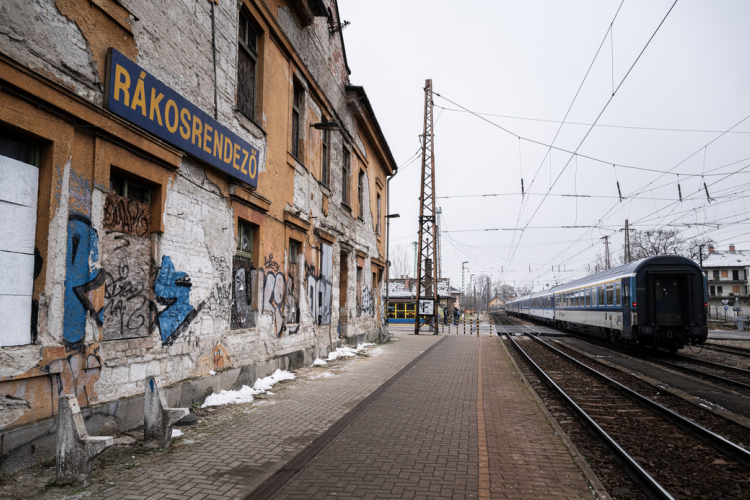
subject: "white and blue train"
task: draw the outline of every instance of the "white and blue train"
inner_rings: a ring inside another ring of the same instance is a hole
[[[688,344],[703,344],[707,337],[707,296],[706,279],[699,265],[692,260],[679,256],[663,255],[648,258],[620,266],[508,302],[504,305],[508,314],[550,323],[559,328],[603,338],[620,345],[642,345],[668,348],[672,353]]]

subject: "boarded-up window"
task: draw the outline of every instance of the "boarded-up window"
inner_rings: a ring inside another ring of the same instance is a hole
[[[237,108],[243,113],[251,119],[255,119],[255,112],[257,81],[258,43],[258,32],[247,16],[241,12],[240,17],[238,36],[238,47],[237,94]]]
[[[152,330],[150,305],[153,299],[151,248],[149,236],[150,216],[150,206],[137,200],[149,199],[149,189],[134,182],[122,176],[111,176],[120,186],[113,185],[113,193],[109,193],[105,201],[103,223],[105,230],[101,240],[102,266],[104,270],[105,282],[102,334],[104,340],[116,340],[149,336]],[[116,194],[118,191],[125,194],[130,194],[134,199]],[[125,191],[121,190],[123,185],[127,187]]]
[[[739,293],[740,291],[740,286],[733,286],[733,293]]]
[[[255,327],[255,317],[252,313],[252,272],[254,269],[250,259],[238,255],[233,258],[233,268],[232,285],[233,299],[231,309],[231,330]]]
[[[0,317],[0,346],[10,346],[28,344],[32,342],[32,304],[33,284],[35,276],[35,238],[39,171],[37,167],[18,160],[27,160],[22,154],[25,145],[0,136]],[[2,156],[8,154],[14,157]]]
[[[728,277],[728,271],[726,270],[721,270],[721,277],[724,278]]]
[[[356,311],[357,317],[360,317],[362,313],[362,304],[363,268],[357,265],[356,271],[357,297]]]

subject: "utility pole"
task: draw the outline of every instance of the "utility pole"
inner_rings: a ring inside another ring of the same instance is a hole
[[[438,260],[437,245],[437,231],[435,207],[435,172],[434,149],[432,80],[427,78],[425,88],[425,98],[424,131],[422,145],[422,160],[418,243],[419,247],[416,280],[417,278],[417,314],[415,320],[415,334],[419,335],[421,326],[420,312],[427,317],[425,324],[432,323],[434,336],[438,334],[437,306],[438,296],[438,279],[437,264]]]
[[[469,263],[469,261],[466,261],[462,262],[462,281],[461,298],[463,302],[461,307],[465,309],[466,305],[465,288],[465,265]]]
[[[609,237],[608,235],[601,238],[599,239],[604,239],[605,241],[605,260],[604,265],[605,263],[605,269],[610,269],[610,261],[609,248],[608,241]]]
[[[630,233],[629,226],[629,222],[627,218],[625,221],[625,234],[624,238],[625,252],[625,263],[631,262],[630,240],[629,231]]]
[[[439,206],[436,211],[436,231],[437,235],[435,243],[436,243],[436,252],[437,274],[438,280],[442,279],[441,251],[441,232],[440,230],[442,210]]]
[[[703,248],[704,245],[699,245],[699,261],[701,269],[703,268],[702,247]]]

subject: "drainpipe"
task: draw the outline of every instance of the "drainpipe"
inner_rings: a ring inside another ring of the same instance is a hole
[[[389,231],[390,219],[397,217],[399,215],[390,213],[390,182],[398,173],[398,169],[397,169],[392,175],[388,177],[387,182],[386,197],[387,195],[386,206],[387,215],[386,213],[386,296],[385,319],[385,323],[389,325],[389,319],[388,315],[389,307],[389,272],[390,268],[389,251],[390,229]]]

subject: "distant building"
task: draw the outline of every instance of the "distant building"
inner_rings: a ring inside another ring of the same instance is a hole
[[[714,246],[709,246],[709,255],[703,262],[703,268],[706,273],[708,285],[709,306],[713,312],[723,309],[723,300],[727,300],[730,311],[736,306],[750,308],[750,290],[748,280],[750,273],[750,250],[736,250],[734,245],[730,245],[728,251],[714,250]]]
[[[389,279],[389,304],[388,317],[390,323],[413,323],[416,316],[416,280],[409,277],[402,276],[402,277]],[[450,286],[450,279],[441,279],[438,283],[438,293],[439,299],[438,312],[441,322],[444,314],[443,309],[447,306],[449,316],[453,315],[454,307],[460,307],[459,295],[460,297],[460,291]]]
[[[490,310],[499,310],[503,309],[505,305],[505,301],[499,297],[494,297],[496,298],[491,299],[489,303],[489,306]]]

